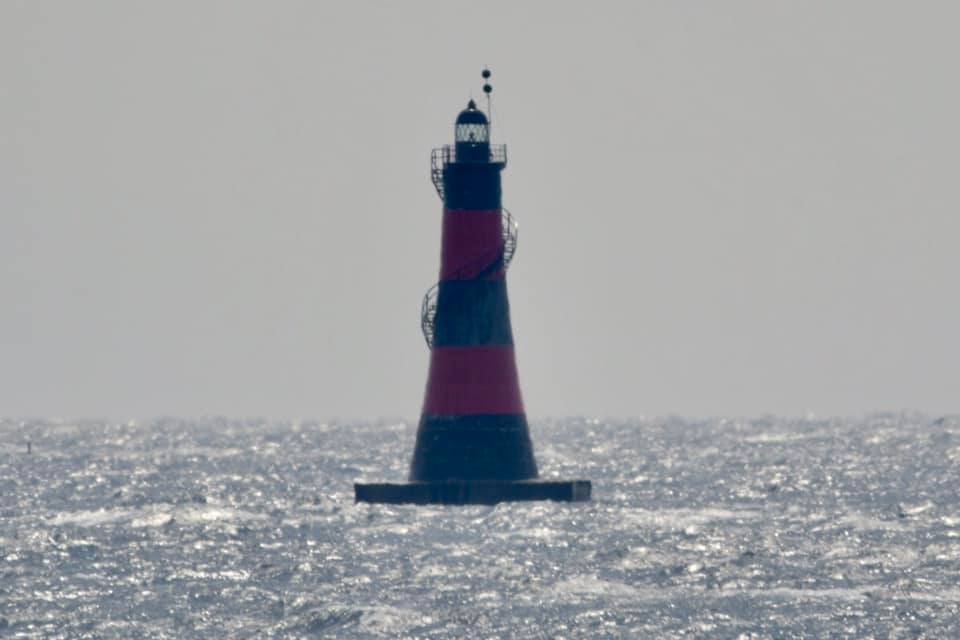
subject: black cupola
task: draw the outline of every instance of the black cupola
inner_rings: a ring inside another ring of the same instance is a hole
[[[475,102],[471,99],[465,109],[459,113],[455,123],[455,152],[457,161],[464,161],[483,162],[489,159],[489,123],[486,115],[476,107]]]
[[[455,133],[455,142],[459,143],[463,142],[474,143],[489,143],[489,124],[486,115],[481,111],[477,109],[475,102],[471,99],[468,103],[467,108],[460,112],[456,120]]]

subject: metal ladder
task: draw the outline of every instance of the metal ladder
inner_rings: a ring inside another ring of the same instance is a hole
[[[444,196],[444,191],[442,175],[444,163],[446,162],[446,156],[442,148],[432,149],[431,156],[431,179],[436,191],[442,202],[445,201]]]
[[[518,225],[510,212],[506,208],[502,208],[501,226],[503,241],[503,267],[505,271],[508,268],[513,258],[516,251],[518,234]]]
[[[432,348],[434,339],[435,325],[438,295],[438,289],[439,283],[432,286],[426,293],[422,301],[421,316],[421,329],[428,348]]]

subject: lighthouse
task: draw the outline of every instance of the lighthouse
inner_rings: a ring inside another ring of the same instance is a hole
[[[357,502],[472,504],[490,504],[503,501],[548,499],[564,501],[590,500],[590,481],[540,480],[523,404],[516,361],[506,277],[517,246],[517,223],[502,205],[501,174],[507,163],[506,145],[490,143],[490,71],[485,69],[483,90],[487,97],[487,114],[471,99],[454,120],[454,144],[432,150],[430,176],[443,204],[439,280],[425,295],[421,309],[421,327],[430,355],[429,371],[408,482],[395,484],[355,484]]]

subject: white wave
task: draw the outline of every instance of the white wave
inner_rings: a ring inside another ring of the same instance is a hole
[[[162,526],[172,521],[182,524],[203,524],[219,522],[232,522],[261,521],[267,519],[266,515],[242,510],[212,506],[191,506],[178,507],[157,506],[140,509],[102,509],[59,513],[49,519],[48,523],[56,526],[71,525],[81,527],[90,527],[126,523],[135,528]]]
[[[650,526],[678,530],[684,530],[698,527],[711,522],[735,520],[752,521],[761,517],[762,513],[755,509],[732,510],[708,507],[701,509],[657,509],[627,508],[622,510],[624,524],[630,527],[641,526]]]
[[[637,589],[623,583],[604,580],[595,575],[587,574],[569,578],[558,582],[548,589],[548,593],[559,598],[568,598],[579,599],[583,597],[600,598],[620,598],[641,599],[641,592]]]
[[[372,606],[364,609],[358,625],[360,629],[368,633],[374,633],[398,637],[411,628],[433,624],[433,617],[412,610],[389,606]]]
[[[83,527],[91,527],[131,520],[137,514],[139,510],[123,509],[102,509],[68,512],[60,512],[48,520],[49,524],[57,526],[68,525]]]

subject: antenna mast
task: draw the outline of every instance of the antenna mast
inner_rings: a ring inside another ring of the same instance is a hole
[[[481,74],[484,80],[483,91],[486,95],[488,123],[492,126],[492,112],[491,99],[492,87],[488,80],[491,76],[491,71],[485,67]]]

